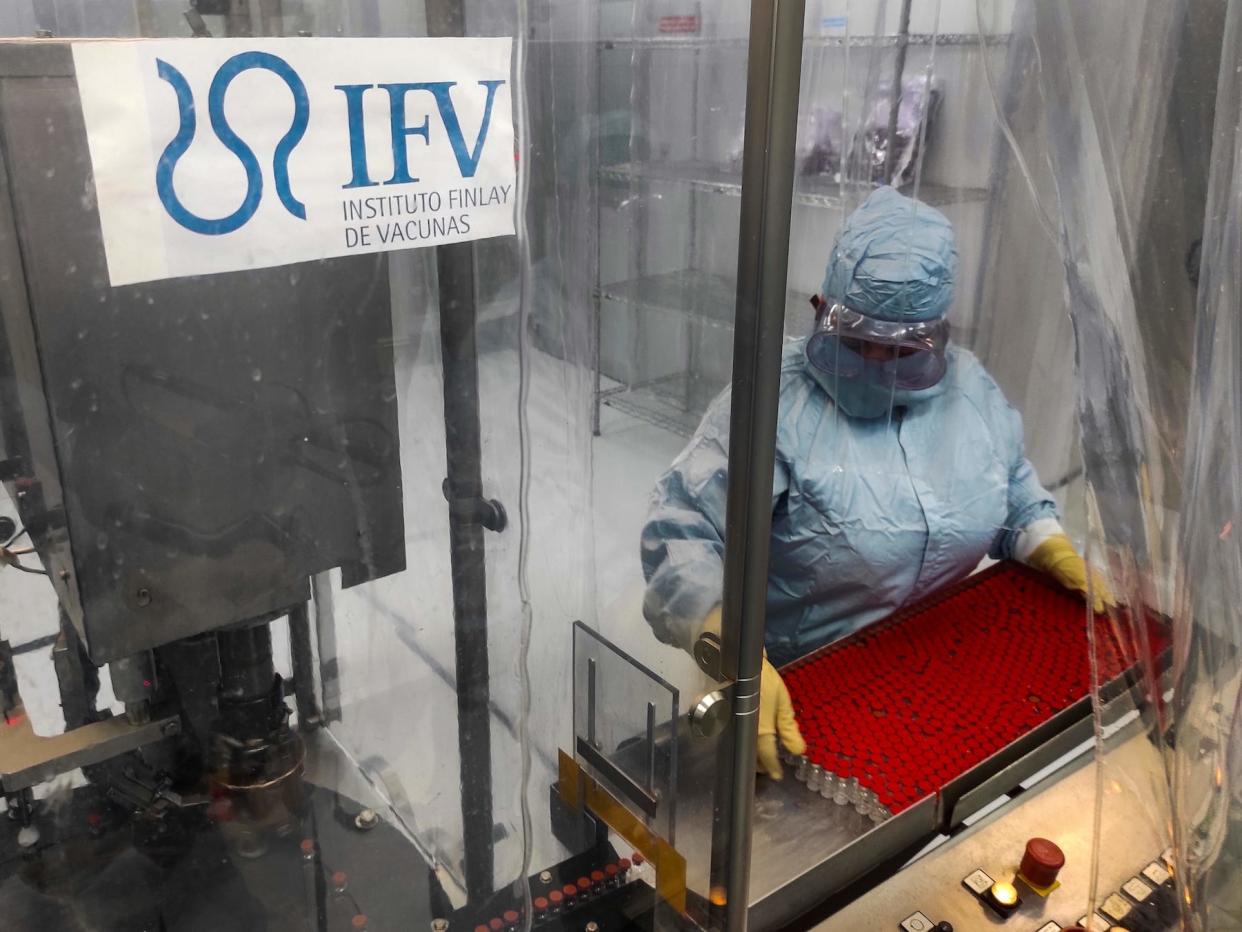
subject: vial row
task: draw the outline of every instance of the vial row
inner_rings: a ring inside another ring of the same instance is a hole
[[[812,763],[803,755],[789,755],[788,762],[794,769],[795,778],[806,785],[807,789],[841,806],[851,805],[860,815],[865,815],[877,824],[885,821],[893,815],[878,799],[872,790],[861,785],[856,777],[843,777]]]

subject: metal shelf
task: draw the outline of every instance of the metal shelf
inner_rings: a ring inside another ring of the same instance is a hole
[[[709,328],[733,331],[736,300],[736,281],[728,276],[691,269],[687,269],[624,280],[604,285],[595,292],[598,298],[623,302],[647,309],[656,310]],[[801,320],[804,325],[810,320],[809,296],[790,292],[787,297],[786,320]]]
[[[686,438],[691,437],[697,428],[703,414],[703,410],[686,410],[685,400],[689,392],[689,374],[684,372],[632,386],[611,388],[600,393],[601,404],[644,422]]]
[[[598,47],[603,50],[675,49],[699,48],[746,49],[748,44],[746,37],[711,37],[699,35],[661,35],[648,37],[626,36],[598,40]],[[978,46],[981,42],[989,46],[1007,45],[1011,34],[993,34],[981,36],[977,34],[946,33],[942,34],[912,34],[908,36],[907,46],[964,47]],[[803,45],[807,48],[896,48],[902,39],[898,34],[885,35],[829,36],[804,36]]]
[[[736,283],[732,277],[693,269],[688,269],[624,280],[605,285],[596,291],[597,299],[622,302],[720,331],[732,332],[736,299]],[[629,386],[615,386],[599,392],[599,403],[688,439],[693,434],[705,409],[693,401],[688,408],[686,400],[712,397],[726,384],[724,379],[719,386],[691,385],[692,373],[680,373]],[[786,309],[786,322],[795,322],[798,333],[805,331],[810,319],[809,296],[790,292]]]
[[[673,184],[711,193],[741,197],[741,171],[715,162],[682,162],[628,162],[602,167],[599,171],[599,178],[612,182]],[[794,199],[796,203],[819,207],[837,208],[854,204],[873,189],[873,185],[861,182],[848,182],[843,185],[827,176],[799,175],[795,182]],[[918,199],[934,206],[966,202],[979,202],[987,199],[987,188],[959,187],[923,182],[918,189]],[[905,186],[906,193],[913,194],[913,186]]]

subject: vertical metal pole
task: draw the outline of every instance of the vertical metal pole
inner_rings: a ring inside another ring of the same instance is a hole
[[[898,44],[895,58],[893,88],[887,130],[887,145],[884,176],[885,183],[893,184],[895,180],[893,176],[897,159],[896,137],[905,65],[909,40],[909,29],[912,0],[903,0],[898,33]]]
[[[450,508],[450,550],[455,628],[456,679],[463,824],[467,891],[473,902],[493,893],[493,833],[490,736],[490,682],[487,625],[487,598],[483,528],[474,517]],[[482,500],[481,453],[473,245],[465,243],[437,247],[441,343],[442,347],[448,497],[453,501]]]
[[[724,928],[730,932],[746,929],[760,675],[762,661],[771,523],[771,504],[795,160],[796,131],[800,84],[804,0],[757,0],[751,7],[732,389],[723,609],[722,656],[724,671],[734,679],[733,725],[722,744],[722,767],[732,785],[725,796],[718,795],[713,838],[712,886],[725,885]]]
[[[310,617],[307,602],[293,607],[288,616],[289,639],[296,705],[300,731],[310,731],[320,726],[321,720],[315,696],[314,671],[314,656],[312,647]]]
[[[471,902],[479,902],[493,893],[494,843],[490,725],[490,680],[487,625],[487,598],[483,528],[475,516],[450,508],[450,552],[454,608],[459,750],[466,888]],[[476,328],[475,255],[471,242],[436,247],[443,374],[447,472],[445,488],[450,501],[478,501],[483,498]],[[427,30],[430,36],[465,36],[463,0],[426,0]]]
[[[594,372],[594,388],[592,418],[592,434],[596,437],[601,436],[602,340],[603,276],[602,259],[602,216],[600,172],[603,166],[602,155],[602,128],[595,131],[594,160],[589,173],[594,198],[595,224],[595,288],[591,335]],[[603,111],[602,87],[604,44],[597,41],[595,48],[595,83],[594,94],[596,117]]]

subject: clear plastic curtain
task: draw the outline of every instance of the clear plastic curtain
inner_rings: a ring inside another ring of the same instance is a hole
[[[1062,313],[1070,328],[1045,327],[1053,347],[1038,403],[1076,412],[1078,444],[1068,451],[1070,472],[1084,474],[1083,498],[1066,520],[1086,536],[1089,558],[1107,571],[1122,604],[1149,606],[1171,619],[1172,650],[1162,653],[1130,613],[1113,612],[1113,624],[1141,676],[1122,696],[1094,689],[1098,744],[1095,828],[1121,800],[1109,788],[1127,784],[1152,803],[1146,812],[1126,813],[1176,850],[1186,924],[1194,928],[1232,928],[1237,922],[1237,756],[1230,735],[1236,721],[1238,554],[1231,531],[1238,487],[1236,425],[1236,189],[1238,11],[1221,4],[1028,3],[1018,7],[1012,56],[998,100],[1009,199],[997,212],[999,234],[1011,229],[1019,216],[1042,227],[1021,279],[1006,275],[1003,258],[987,285],[992,295],[1013,296],[1016,283],[1036,288],[1050,314]],[[1143,755],[1121,762],[1108,753],[1112,736],[1137,718],[1151,737]],[[989,342],[994,360],[1016,359],[1014,333],[996,331]],[[1072,372],[1073,398],[1052,389],[1056,379]],[[1031,279],[1032,259],[1040,256],[1047,279]],[[1092,906],[1108,894],[1098,889]]]
[[[1234,528],[1242,492],[1242,398],[1238,275],[1242,254],[1242,193],[1237,174],[1242,166],[1238,120],[1242,99],[1242,10],[1231,4],[1224,24],[1209,186],[1201,252],[1194,356],[1183,483],[1183,520],[1175,558],[1179,577],[1176,699],[1170,730],[1174,828],[1182,858],[1187,908],[1194,929],[1232,928],[1242,924],[1242,891],[1237,881],[1242,867],[1242,715],[1238,647],[1242,642],[1242,617],[1237,604],[1242,587],[1242,554]]]

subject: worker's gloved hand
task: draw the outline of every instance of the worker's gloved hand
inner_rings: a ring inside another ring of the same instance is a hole
[[[776,781],[783,778],[778,741],[792,754],[799,755],[805,753],[806,747],[794,714],[789,692],[776,668],[768,660],[765,653],[761,672],[757,757],[757,769]]]
[[[1049,575],[1065,588],[1082,594],[1084,598],[1090,598],[1093,611],[1099,613],[1110,607],[1115,607],[1117,603],[1103,575],[1094,568],[1090,569],[1090,592],[1088,596],[1088,569],[1082,556],[1078,554],[1068,537],[1062,534],[1056,534],[1044,541],[1031,553],[1026,562],[1032,567]]]
[[[799,755],[805,753],[805,743],[796,720],[788,690],[776,669],[764,654],[760,682],[757,759],[757,770],[776,780],[782,779],[783,771],[780,761],[779,744],[783,744],[791,753]],[[704,620],[699,630],[700,635],[705,633],[714,635],[719,644],[722,606],[716,606]]]

